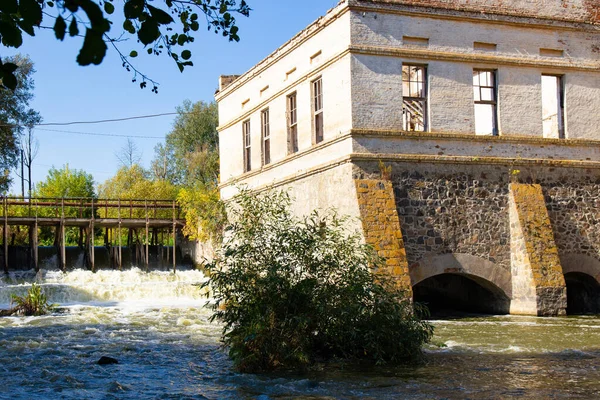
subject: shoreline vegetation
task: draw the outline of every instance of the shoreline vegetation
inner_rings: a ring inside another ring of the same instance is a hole
[[[327,362],[356,361],[378,364],[394,364],[417,363],[423,358],[422,346],[432,340],[433,326],[422,319],[429,313],[423,305],[413,304],[409,296],[395,285],[392,277],[385,273],[385,261],[369,246],[362,243],[358,234],[348,233],[348,219],[331,212],[322,214],[315,212],[303,219],[295,218],[290,211],[291,200],[286,192],[271,191],[257,194],[243,188],[229,211],[230,222],[226,225],[223,244],[214,261],[204,266],[211,279],[203,285],[211,288],[213,297],[211,321],[223,322],[222,343],[238,371],[251,373],[284,370],[306,370]]]
[[[11,307],[13,303],[15,305],[9,309],[4,310],[0,310],[0,317],[13,316],[40,316],[48,314],[57,307],[57,305],[49,303],[45,294],[39,285],[33,282],[30,288],[29,288],[24,296],[20,296],[13,294],[11,297]]]

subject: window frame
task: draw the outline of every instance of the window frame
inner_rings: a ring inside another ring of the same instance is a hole
[[[402,127],[404,131],[425,132],[429,132],[429,98],[428,65],[422,64],[402,63],[402,73],[401,77],[402,81]],[[422,119],[423,130],[409,129],[407,116],[408,112],[408,107],[406,106],[406,102],[417,102],[422,103],[423,112]],[[412,82],[423,84],[422,92],[422,96],[418,97],[412,96],[410,89]],[[422,81],[412,81],[410,78],[410,68],[418,68],[422,69]],[[404,67],[409,68],[408,81],[404,80]],[[405,93],[404,88],[405,82],[408,84],[409,90],[409,94]]]
[[[473,81],[475,78],[475,74],[484,72],[491,73],[491,77],[493,81],[492,85],[482,86],[480,75],[478,75],[479,84],[477,87],[474,82],[472,86],[473,90],[473,97],[474,111],[477,104],[484,105],[492,105],[492,125],[493,129],[491,134],[485,133],[477,133],[477,117],[475,112],[474,116],[475,118],[474,123],[476,134],[483,136],[488,135],[495,136],[499,136],[499,126],[498,103],[498,69],[473,68]],[[492,100],[481,100],[482,96],[482,89],[492,89]],[[475,97],[475,89],[479,87],[479,101]]]
[[[251,157],[251,130],[250,119],[242,121],[243,150],[243,173],[249,172],[252,170]]]
[[[324,141],[324,120],[323,87],[323,81],[322,76],[320,76],[311,81],[312,109],[313,144],[318,144]]]
[[[266,108],[261,111],[261,139],[262,167],[271,163],[271,159],[270,132],[270,119],[269,108]]]
[[[286,110],[287,122],[288,144],[288,155],[296,153],[299,151],[298,138],[298,125],[297,92],[295,91],[286,96]]]
[[[565,74],[561,74],[541,73],[541,88],[540,93],[542,96],[542,108],[544,103],[543,100],[543,77],[552,77],[557,79],[557,86],[558,110],[560,114],[559,122],[558,139],[564,139],[567,137],[566,120],[566,106],[565,83]],[[542,114],[542,125],[544,119],[543,112]],[[543,131],[542,132],[543,137],[546,137]]]

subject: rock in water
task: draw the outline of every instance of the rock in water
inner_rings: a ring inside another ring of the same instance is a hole
[[[97,364],[102,365],[117,364],[119,363],[117,359],[110,357],[106,356],[102,356],[98,361]]]

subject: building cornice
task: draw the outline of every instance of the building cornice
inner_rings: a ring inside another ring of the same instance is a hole
[[[557,139],[526,136],[484,136],[472,134],[456,133],[433,133],[378,130],[353,129],[331,139],[289,156],[272,164],[227,180],[219,185],[219,189],[239,184],[262,173],[279,167],[283,165],[348,139],[361,137],[382,138],[400,138],[422,140],[444,140],[468,142],[480,142],[494,144],[504,143],[545,146],[549,145],[574,147],[578,146],[595,147],[600,148],[600,140],[578,139]],[[366,153],[353,153],[306,170],[292,176],[287,176],[265,186],[282,185],[321,172],[347,162],[360,161],[374,161],[435,163],[519,166],[536,166],[578,168],[591,168],[600,169],[600,162],[587,160],[565,160],[542,158],[512,157],[466,156],[436,155],[407,154]]]
[[[513,66],[542,68],[566,70],[587,71],[598,72],[600,69],[600,61],[596,62],[588,62],[574,61],[570,59],[552,58],[536,58],[514,57],[505,55],[476,53],[465,53],[449,52],[411,47],[372,46],[356,45],[351,45],[349,51],[353,54],[394,57],[416,59],[479,64],[509,65]]]
[[[353,137],[401,138],[423,140],[439,140],[462,141],[486,143],[496,144],[497,143],[504,143],[534,145],[544,146],[546,145],[600,147],[600,140],[584,139],[560,139],[523,135],[502,135],[496,136],[471,134],[448,132],[421,132],[388,130],[353,129],[348,133]]]
[[[489,165],[504,166],[510,169],[516,167],[532,167],[530,166],[553,168],[600,169],[600,162],[587,161],[555,160],[527,158],[472,157],[466,156],[437,156],[427,155],[353,153],[348,155],[306,170],[301,173],[286,176],[252,188],[252,190],[258,192],[283,186],[349,163],[360,162],[403,162],[408,163],[464,165]],[[220,189],[244,183],[242,182],[251,175],[244,175],[241,180],[229,181],[219,186]]]
[[[484,10],[480,7],[466,5],[454,6],[449,2],[441,6],[419,4],[411,1],[399,2],[394,2],[378,0],[347,0],[350,10],[358,12],[375,12],[387,14],[405,15],[416,16],[426,18],[452,20],[464,22],[487,23],[507,25],[530,28],[550,29],[555,30],[600,31],[600,24],[580,19],[574,19],[544,16],[540,16],[533,13],[521,12],[508,12],[489,8]]]

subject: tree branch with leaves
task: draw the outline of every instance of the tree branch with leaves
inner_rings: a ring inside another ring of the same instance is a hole
[[[236,16],[249,16],[251,9],[245,0],[125,0],[118,13],[124,20],[120,30],[113,26],[113,20],[118,18],[114,0],[1,0],[0,5],[0,39],[3,46],[18,48],[23,44],[23,33],[33,37],[40,29],[52,27],[56,38],[61,41],[69,37],[83,37],[83,42],[76,60],[78,64],[84,66],[101,64],[110,46],[119,54],[123,67],[134,74],[132,81],[139,82],[140,87],[144,88],[151,84],[153,93],[158,91],[158,83],[141,72],[134,64],[132,60],[138,56],[138,50],[134,48],[125,51],[121,47],[126,39],[134,39],[148,55],[160,55],[164,53],[174,61],[181,72],[187,67],[193,65],[192,53],[189,48],[201,26],[200,19],[203,15],[208,30],[218,33],[232,41],[240,41]],[[17,86],[16,64],[8,62],[0,63],[0,76],[3,86],[13,89]]]

